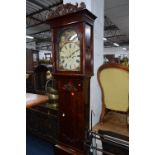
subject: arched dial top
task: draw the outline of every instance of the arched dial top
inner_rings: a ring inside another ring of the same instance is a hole
[[[80,40],[79,40],[77,32],[73,29],[65,29],[60,35],[59,42],[58,47],[59,45],[58,58],[58,70],[65,71],[80,71],[80,53],[81,55],[80,48]]]

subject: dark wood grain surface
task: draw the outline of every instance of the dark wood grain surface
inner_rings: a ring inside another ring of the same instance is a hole
[[[48,101],[48,96],[44,95],[40,95],[31,93],[26,93],[26,108],[30,108],[34,106],[36,106],[40,104],[45,103]]]

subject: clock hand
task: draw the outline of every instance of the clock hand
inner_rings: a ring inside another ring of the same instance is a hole
[[[72,56],[73,55],[78,51],[80,50],[78,49],[74,51],[71,55]]]
[[[78,56],[72,56],[72,58],[76,57]]]

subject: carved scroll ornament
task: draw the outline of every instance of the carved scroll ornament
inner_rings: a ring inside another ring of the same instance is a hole
[[[78,90],[72,83],[68,83],[64,85],[62,89],[69,91],[77,91]]]
[[[78,11],[86,8],[86,6],[84,2],[81,2],[79,6],[78,7],[78,3],[77,3],[74,5],[69,3],[60,5],[59,6],[52,9],[48,15],[48,20],[52,19],[53,18],[65,15],[76,12]]]

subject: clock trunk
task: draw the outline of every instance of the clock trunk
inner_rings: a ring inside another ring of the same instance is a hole
[[[59,141],[64,144],[76,148],[80,150],[84,150],[84,143],[86,136],[86,132],[88,131],[89,127],[89,99],[90,97],[88,92],[90,91],[90,78],[80,77],[73,78],[71,77],[57,77],[58,87],[60,99],[59,100],[59,112],[60,134]]]

